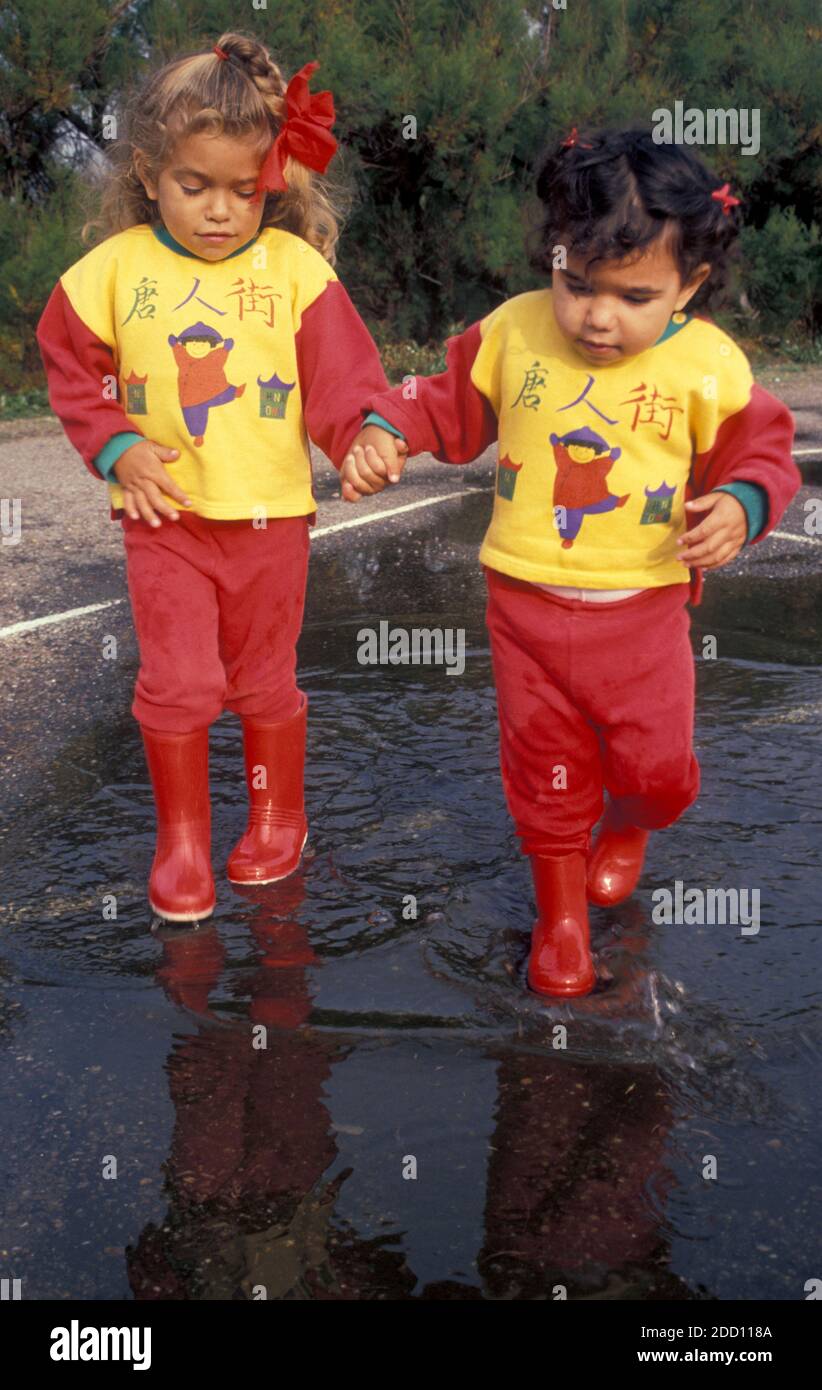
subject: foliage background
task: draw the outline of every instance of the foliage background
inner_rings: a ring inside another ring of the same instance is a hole
[[[59,274],[87,250],[78,235],[94,206],[96,171],[105,152],[101,118],[118,110],[124,91],[157,62],[208,46],[227,28],[260,35],[288,75],[313,58],[322,65],[312,84],[334,93],[341,151],[329,170],[347,193],[350,209],[339,248],[338,272],[381,347],[389,375],[439,369],[445,336],[535,283],[524,256],[524,233],[534,215],[533,171],[544,145],[575,125],[648,122],[657,106],[761,109],[761,149],[753,157],[732,146],[707,147],[702,153],[744,200],[743,264],[736,311],[725,325],[742,341],[759,340],[816,361],[822,314],[822,251],[818,223],[822,195],[822,86],[819,79],[822,20],[817,0],[551,0],[543,4],[493,0],[281,0],[277,4],[216,0],[1,0],[0,9],[0,406],[13,413],[45,402],[34,326]],[[417,119],[417,139],[402,138],[407,115]]]

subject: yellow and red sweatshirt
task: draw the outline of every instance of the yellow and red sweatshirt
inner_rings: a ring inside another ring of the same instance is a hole
[[[163,466],[194,504],[182,510],[217,519],[300,516],[315,513],[308,439],[313,440],[338,469],[361,422],[360,400],[389,386],[374,342],[330,264],[305,240],[277,228],[263,228],[250,242],[219,261],[206,261],[178,243],[164,227],[139,224],[105,240],[62,274],[39,320],[36,335],[47,376],[51,406],[89,470],[109,483],[112,521],[122,515],[123,495],[112,468],[122,453],[143,437],[179,451],[179,458]]]
[[[759,540],[773,529],[802,482],[792,458],[793,418],[786,406],[754,383],[747,359],[732,339],[708,318],[676,312],[661,339],[637,356],[601,365],[589,365],[562,335],[553,313],[551,288],[518,294],[448,341],[446,371],[429,378],[412,378],[396,389],[362,398],[367,421],[386,424],[406,437],[411,455],[426,451],[445,462],[465,465],[498,441],[498,457],[493,515],[480,551],[480,562],[527,582],[600,590],[626,590],[689,582],[689,573],[677,558],[677,538],[704,517],[686,514],[684,501],[716,489],[731,490],[757,520],[748,537]],[[691,577],[693,603],[701,600],[701,570]]]

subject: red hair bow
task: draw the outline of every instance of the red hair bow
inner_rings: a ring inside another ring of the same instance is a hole
[[[741,199],[730,194],[730,185],[726,182],[722,188],[712,191],[711,198],[722,203],[723,215],[728,216],[731,207],[740,205]]]
[[[561,148],[571,147],[580,144],[580,148],[590,149],[594,147],[578,140],[578,131],[575,125],[570,134],[562,143]]]
[[[293,76],[287,87],[286,98],[287,116],[267,154],[259,172],[254,198],[249,201],[256,202],[264,191],[284,191],[288,186],[283,173],[285,162],[289,156],[320,173],[324,173],[338,146],[329,129],[335,119],[335,115],[332,92],[326,90],[312,95],[308,89],[308,79],[320,65],[317,61],[307,64]]]

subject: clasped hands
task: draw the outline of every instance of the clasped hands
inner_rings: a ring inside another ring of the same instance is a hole
[[[340,471],[342,500],[357,502],[361,496],[374,494],[383,490],[388,483],[399,482],[408,454],[408,446],[405,440],[378,426],[371,424],[363,427],[355,438],[345,458]]]

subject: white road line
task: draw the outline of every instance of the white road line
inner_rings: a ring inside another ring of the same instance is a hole
[[[313,539],[336,532],[367,524],[458,497],[490,491],[490,489],[472,488],[466,488],[459,491],[440,495],[436,497],[425,499],[390,509],[377,511],[364,517],[356,518],[329,526],[313,530],[311,534]]]
[[[810,544],[819,544],[819,538],[810,536],[799,535],[779,531],[775,531],[765,539],[775,538]]]
[[[492,489],[478,488],[467,488],[459,491],[421,500],[394,508],[377,511],[366,516],[355,518],[311,531],[311,537],[315,540],[333,533],[362,526],[456,498],[481,493],[490,493]],[[69,620],[124,603],[125,599],[121,598],[13,624],[0,629],[0,639],[16,636],[48,625]],[[770,534],[773,538],[809,544],[818,544],[818,538],[775,531]]]
[[[47,625],[68,620],[115,605],[125,602],[124,598],[73,609],[63,612],[13,624],[0,629],[0,638],[9,637]]]
[[[384,509],[365,516],[355,517],[347,521],[312,530],[310,534],[313,540],[338,531],[359,527],[404,513],[475,493],[489,491],[488,489],[467,488],[459,491],[440,495],[389,509]],[[0,639],[15,636],[48,625],[69,620],[125,602],[125,598],[108,601],[9,625],[0,629]]]

